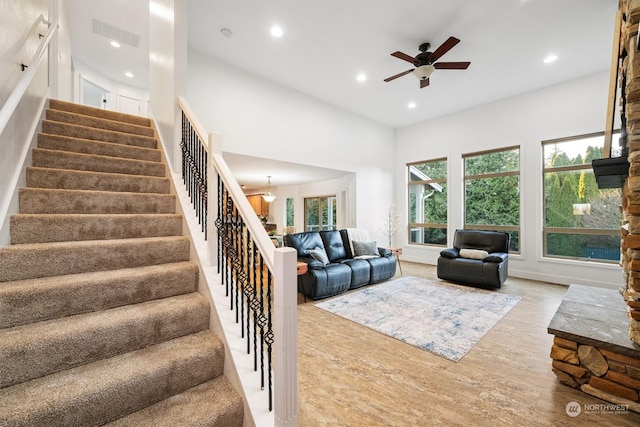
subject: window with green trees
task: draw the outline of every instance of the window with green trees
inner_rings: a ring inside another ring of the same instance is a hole
[[[305,218],[305,231],[318,231],[335,230],[336,228],[337,209],[336,196],[325,196],[327,197],[304,198]]]
[[[288,227],[294,227],[295,224],[294,219],[294,199],[292,198],[287,198],[286,201],[286,222],[285,226]]]
[[[620,239],[619,234],[621,193],[620,189],[599,189],[591,165],[593,159],[603,158],[604,134],[599,133],[569,138],[545,141],[542,142],[544,166],[544,215],[543,238],[544,256],[552,257],[616,263],[620,260]]]
[[[408,203],[409,243],[431,245],[447,245],[447,186],[446,182],[447,174],[447,158],[407,164],[408,184]]]
[[[465,208],[464,227],[470,229],[501,231],[509,233],[511,237],[510,252],[520,252],[520,194],[519,147],[509,147],[504,149],[463,155],[464,165],[464,204]]]

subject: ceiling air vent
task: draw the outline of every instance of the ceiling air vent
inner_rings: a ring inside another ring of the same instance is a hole
[[[118,41],[121,44],[125,44],[132,47],[137,48],[139,43],[140,36],[110,25],[95,19],[92,19],[92,32],[96,34],[112,40]]]

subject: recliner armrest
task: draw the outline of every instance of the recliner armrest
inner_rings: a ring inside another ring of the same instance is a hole
[[[459,250],[455,248],[449,248],[442,250],[440,253],[440,255],[446,258],[454,259],[459,257]]]
[[[307,263],[308,269],[320,269],[324,268],[324,267],[323,263],[311,257],[298,257],[298,261]]]
[[[482,260],[485,262],[500,263],[507,260],[508,259],[508,255],[507,253],[499,252],[493,252],[495,253],[491,253],[486,257]]]

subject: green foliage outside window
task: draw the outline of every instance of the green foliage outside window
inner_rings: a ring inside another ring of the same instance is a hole
[[[602,157],[603,138],[599,136],[543,143],[543,149],[545,169],[544,178],[544,218],[545,256],[564,257],[615,262],[619,261],[619,235],[618,229],[620,221],[619,207],[621,200],[620,189],[599,189],[591,165],[592,160]]]

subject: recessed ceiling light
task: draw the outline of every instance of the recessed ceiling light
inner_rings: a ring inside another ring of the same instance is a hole
[[[551,54],[544,58],[544,63],[549,64],[547,63],[551,63],[557,60],[559,56]]]
[[[125,76],[129,78],[133,78],[134,75],[130,72],[125,72]]]
[[[410,102],[407,107],[410,109],[415,109],[417,105],[416,104],[415,102]]]
[[[272,27],[270,31],[271,35],[278,38],[282,36],[283,34],[283,29],[280,27],[276,25]]]
[[[367,77],[365,74],[361,73],[357,75],[356,79],[358,82],[362,82],[366,81]]]
[[[121,46],[118,42],[114,40],[115,41],[111,41],[110,44],[112,46],[118,48]]]

